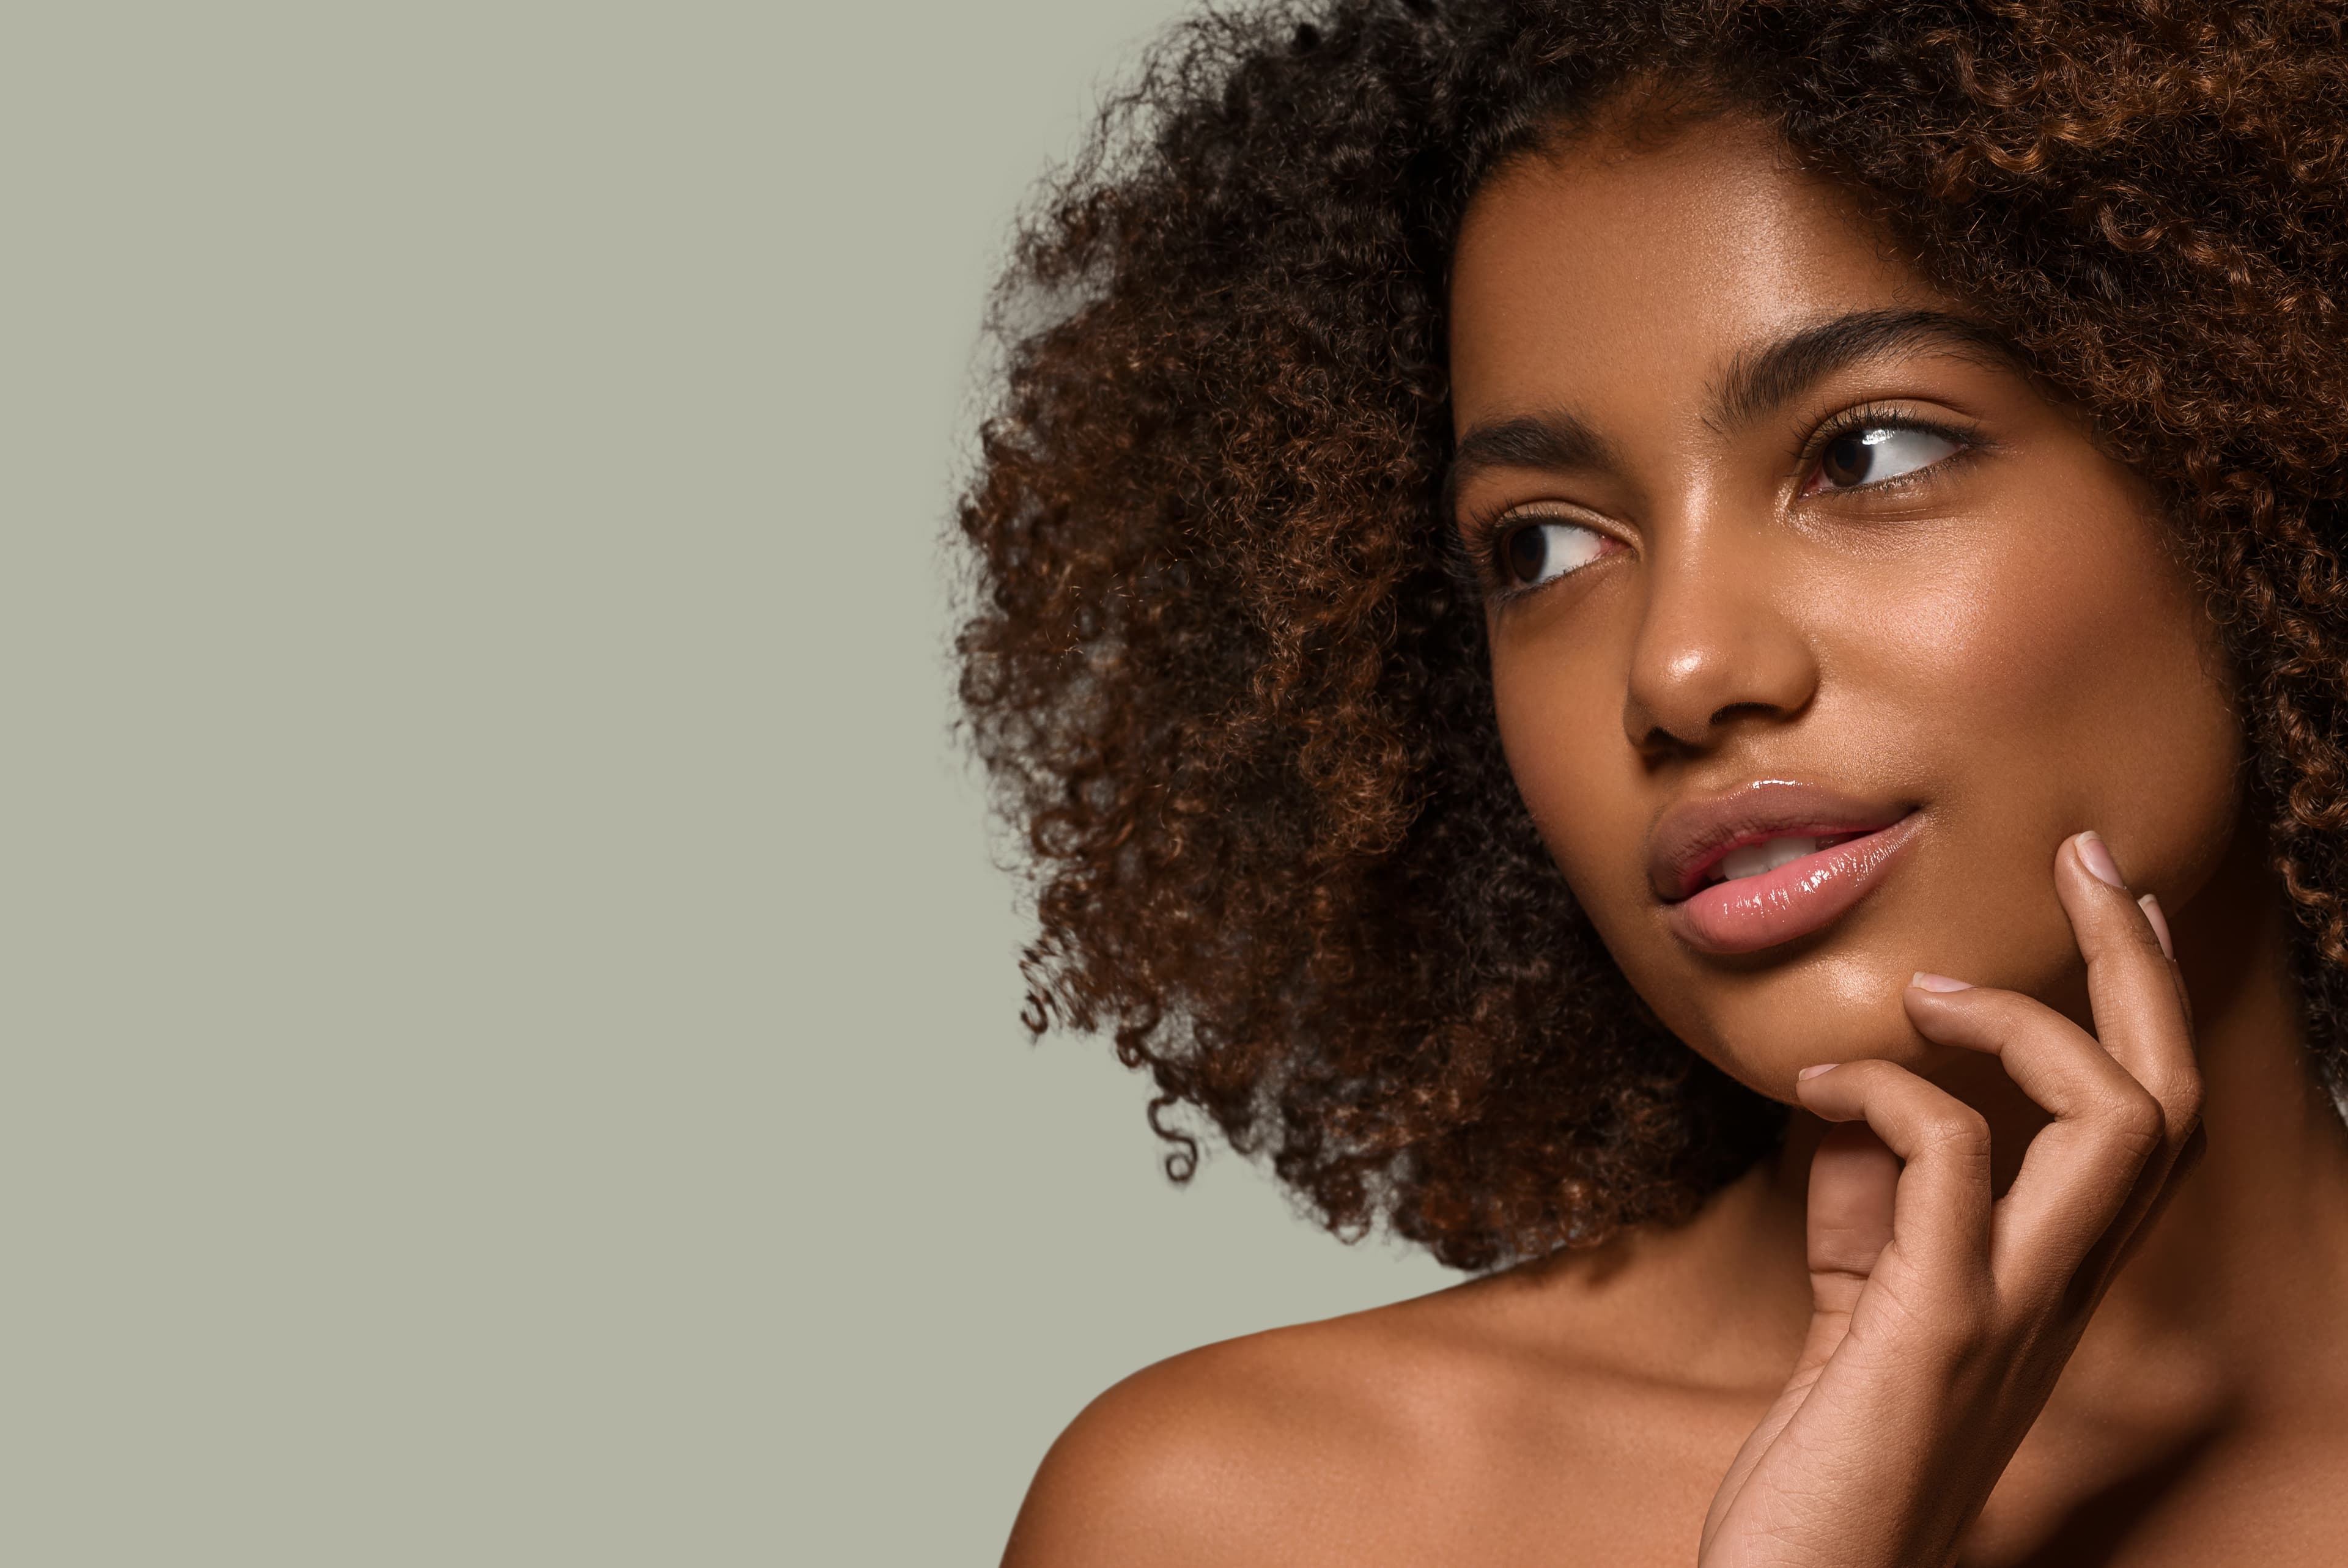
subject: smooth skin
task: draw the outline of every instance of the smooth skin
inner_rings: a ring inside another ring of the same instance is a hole
[[[1005,1554],[1013,1568],[1181,1564],[2292,1564],[2338,1562],[2348,1450],[2348,1132],[2304,1068],[2281,892],[2242,797],[2243,742],[2219,642],[2141,486],[2031,378],[1963,333],[1825,333],[1826,323],[1965,313],[1899,261],[1847,197],[1798,173],[1759,128],[1714,118],[1661,137],[1599,134],[1500,173],[1477,196],[1454,258],[1452,360],[1457,433],[1532,420],[1576,438],[1461,469],[1455,497],[1464,538],[1493,566],[1488,615],[1501,738],[1543,838],[1629,979],[1682,1040],[1743,1081],[1798,1107],[1784,1154],[1723,1190],[1694,1216],[1383,1309],[1212,1346],[1139,1372],[1089,1406],[1045,1458]],[[1824,929],[1757,953],[1707,954],[1676,935],[1648,881],[1648,831],[1674,804],[1762,780],[1805,781],[1915,814],[1913,838],[1861,901]],[[1886,421],[1890,477],[1854,484],[1819,441],[1856,419]],[[1529,526],[1554,548],[1533,581],[1504,542]]]

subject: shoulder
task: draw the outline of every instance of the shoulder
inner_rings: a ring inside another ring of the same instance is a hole
[[[1199,1349],[1145,1369],[1100,1395],[1066,1430],[1043,1462],[1013,1532],[1004,1568],[1063,1568],[1103,1563],[1131,1568],[1414,1562],[1457,1553],[1470,1534],[1570,1524],[1580,1479],[1594,1478],[1587,1460],[1620,1433],[1619,1398],[1604,1374],[1491,1322],[1470,1288],[1363,1314],[1261,1334]],[[1528,1513],[1528,1489],[1538,1499],[1538,1522]]]
[[[1390,1329],[1363,1318],[1345,1318],[1272,1331],[1200,1348],[1146,1368],[1099,1395],[1069,1426],[1045,1458],[1013,1532],[1005,1568],[1053,1568],[1095,1562],[1152,1568],[1159,1564],[1299,1562],[1297,1533],[1338,1500],[1375,1488],[1378,1473],[1404,1460],[1411,1435],[1393,1408]]]

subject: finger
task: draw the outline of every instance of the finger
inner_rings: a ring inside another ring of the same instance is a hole
[[[2151,1230],[2178,1188],[2206,1154],[2206,1131],[2198,1124],[2164,1171],[2148,1171],[2141,1176],[2121,1215],[2076,1271],[2076,1286],[2087,1293],[2087,1304],[2099,1296],[2103,1286],[2133,1254],[2138,1243]]]
[[[2091,1035],[2052,1009],[2021,993],[1919,972],[1903,994],[1902,1003],[1911,1024],[1930,1040],[1996,1057],[2008,1075],[2034,1102],[2059,1119],[2092,1115],[2115,1097],[2128,1096],[2148,1104],[2150,1097],[2135,1078]]]
[[[2026,1271],[2042,1279],[2068,1276],[2124,1212],[2141,1175],[2164,1147],[2165,1125],[2161,1108],[2147,1091],[2090,1036],[2050,1008],[2019,993],[1920,975],[1902,998],[1910,1022],[1929,1040],[1995,1056],[2015,1084],[2055,1119],[2033,1138],[2014,1182],[1997,1205],[1991,1261],[2000,1279],[2014,1284]]]
[[[2137,903],[2146,915],[2147,922],[2165,958],[2173,965],[2176,958],[2172,935],[2155,895],[2148,892],[2137,897]]]
[[[2127,891],[2108,845],[2093,832],[2073,835],[2056,854],[2055,883],[2087,968],[2088,990],[2098,1040],[2161,1104],[2167,1141],[2178,1147],[2198,1119],[2201,1088],[2174,968],[2147,912]]]
[[[1818,1280],[1820,1310],[1848,1310],[1855,1298],[1855,1289],[1828,1299],[1830,1280],[1863,1281],[1892,1236],[1896,1191],[1900,1173],[1900,1160],[1864,1122],[1855,1122],[1830,1127],[1813,1156],[1807,1194],[1807,1265]]]
[[[2173,937],[2162,908],[2154,894],[2147,892],[2136,900],[2143,910],[2168,962],[2181,1016],[2189,1040],[2193,1036],[2193,1023],[2191,1002],[2181,968],[2177,962]]]
[[[1982,1116],[1953,1096],[1892,1061],[1864,1060],[1806,1071],[1795,1087],[1803,1105],[1825,1120],[1839,1122],[1862,1121],[1903,1163],[1894,1196],[1891,1232],[1902,1253],[1925,1267],[1987,1267],[1991,1204],[1989,1131]]]

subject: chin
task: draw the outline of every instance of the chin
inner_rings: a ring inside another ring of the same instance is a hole
[[[1742,1083],[1770,1098],[1793,1104],[1796,1076],[1805,1066],[1864,1059],[1883,1059],[1922,1071],[1949,1052],[1923,1040],[1909,1023],[1900,998],[1917,965],[1897,961],[1885,950],[1817,954],[1797,964],[1724,975],[1682,976],[1660,991],[1674,998],[1678,1005],[1656,1009],[1669,1029],[1694,1050]]]
[[[1925,1040],[1910,1029],[1897,1000],[1867,1009],[1847,1008],[1812,1014],[1808,1024],[1797,1030],[1787,1030],[1782,1021],[1755,1023],[1751,1030],[1732,1031],[1693,1048],[1723,1071],[1762,1095],[1790,1104],[1796,1102],[1795,1082],[1801,1069],[1820,1064],[1868,1059],[1886,1060],[1924,1072],[1950,1052]]]

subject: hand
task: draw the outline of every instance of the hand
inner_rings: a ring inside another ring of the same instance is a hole
[[[1882,1060],[1807,1070],[1797,1089],[1802,1105],[1834,1123],[1814,1159],[1808,1199],[1808,1262],[1815,1296],[1812,1324],[1791,1379],[1729,1469],[1705,1521],[1700,1561],[1707,1568],[1945,1564],[2043,1406],[2124,1255],[2160,1201],[2198,1123],[2200,1092],[2185,997],[2157,903],[2131,900],[2102,841],[2083,833],[2056,852],[2055,883],[2086,964],[2095,1036],[2026,996],[1920,975],[1903,997],[1909,1020],[1928,1040],[1997,1056],[2013,1081],[2054,1118],[2031,1142],[2006,1195],[1992,1202],[1989,1127],[1978,1112],[1911,1071]]]

